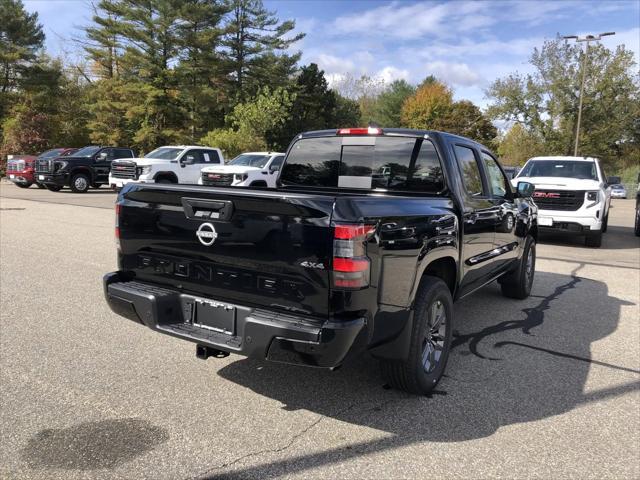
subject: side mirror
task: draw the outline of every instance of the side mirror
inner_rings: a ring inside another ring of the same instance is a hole
[[[274,173],[279,171],[280,170],[280,166],[278,165],[273,165],[269,167],[269,169],[270,173]]]
[[[108,156],[107,152],[101,152],[97,157],[96,159],[100,161],[102,161],[106,160]]]
[[[518,182],[517,187],[517,193],[519,197],[524,198],[529,198],[533,195],[535,188],[535,187],[532,183],[526,182]]]
[[[186,165],[191,165],[195,163],[195,157],[191,155],[187,155],[183,161],[181,162]]]

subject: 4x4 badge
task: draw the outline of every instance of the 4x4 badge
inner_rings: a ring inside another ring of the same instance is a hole
[[[203,245],[208,246],[212,245],[215,241],[218,235],[213,224],[209,223],[202,223],[196,232],[196,235],[198,239]]]

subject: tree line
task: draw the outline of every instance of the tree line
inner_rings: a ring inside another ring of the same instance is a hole
[[[45,35],[36,13],[27,13],[21,0],[0,0],[0,153],[36,153],[52,146],[79,146],[91,143],[129,146],[142,153],[164,144],[202,144],[221,147],[229,157],[244,150],[284,150],[297,132],[316,129],[372,125],[443,130],[473,138],[498,150],[507,164],[519,164],[534,154],[571,154],[578,98],[580,49],[558,39],[548,41],[530,57],[534,73],[525,75],[515,73],[488,86],[486,93],[491,103],[485,112],[468,100],[454,100],[454,92],[446,83],[429,75],[417,86],[401,79],[387,84],[377,78],[346,76],[329,85],[323,71],[315,64],[301,65],[297,44],[305,35],[296,31],[294,20],[281,20],[258,0],[101,0],[94,4],[92,20],[75,42],[81,61],[50,58],[44,48]],[[638,76],[632,53],[620,46],[616,51],[593,45],[588,65],[581,139],[581,152],[598,155],[615,167],[628,165],[640,146]],[[500,132],[493,124],[505,125]]]

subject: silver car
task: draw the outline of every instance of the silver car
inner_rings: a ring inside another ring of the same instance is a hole
[[[611,186],[611,198],[621,198],[626,199],[627,197],[627,191],[623,184],[615,184]]]

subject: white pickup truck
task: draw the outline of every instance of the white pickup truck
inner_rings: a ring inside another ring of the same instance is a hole
[[[130,182],[149,183],[197,184],[200,177],[200,170],[207,165],[224,165],[223,155],[220,149],[200,146],[181,146],[165,146],[158,148],[141,158],[112,161],[109,179],[109,184],[112,188],[119,189]]]
[[[538,207],[538,225],[540,232],[544,230],[585,236],[585,245],[592,247],[600,247],[603,233],[607,230],[608,217],[611,198],[611,191],[601,164],[597,158],[587,157],[551,156],[530,158],[512,181],[515,187],[521,180],[535,185],[533,199]]]
[[[208,166],[202,169],[201,177],[197,183],[212,186],[260,186],[264,187],[275,188],[278,174],[285,157],[285,153],[271,152],[247,152],[239,155],[232,160],[227,165],[213,166]]]

